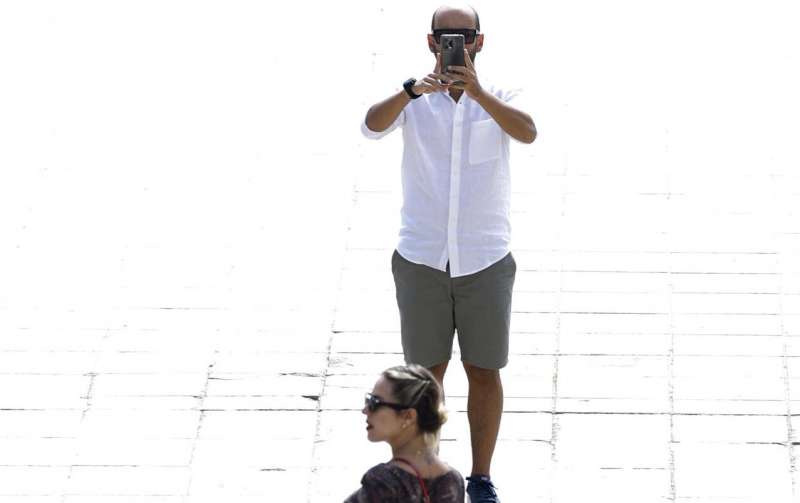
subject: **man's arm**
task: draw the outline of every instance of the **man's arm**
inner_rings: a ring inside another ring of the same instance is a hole
[[[391,126],[411,99],[404,89],[390,97],[372,106],[368,111],[365,120],[366,125],[372,132],[382,132]],[[450,79],[440,73],[441,63],[441,55],[437,54],[436,64],[433,72],[419,80],[412,87],[412,92],[417,95],[428,94],[434,92],[442,92],[448,89]],[[442,83],[443,80],[448,83]]]
[[[515,108],[482,89],[481,92],[477,95],[475,99],[478,103],[498,124],[506,133],[521,142],[530,144],[535,140],[537,133],[535,125],[531,117],[526,113]]]
[[[524,143],[531,143],[535,140],[537,133],[533,120],[528,114],[511,106],[487,92],[480,85],[476,71],[469,54],[465,48],[464,53],[466,66],[451,66],[446,69],[447,75],[459,78],[464,83],[454,87],[462,89],[484,109],[498,124],[505,132],[517,140]]]
[[[411,99],[404,90],[374,105],[368,110],[365,121],[368,128],[374,132],[381,132],[391,126]]]

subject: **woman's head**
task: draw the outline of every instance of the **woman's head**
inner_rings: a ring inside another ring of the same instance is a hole
[[[385,370],[375,384],[362,412],[367,415],[368,437],[371,441],[391,441],[403,437],[424,434],[436,434],[447,419],[443,404],[442,389],[432,374],[422,366],[412,364],[407,366],[397,366]]]

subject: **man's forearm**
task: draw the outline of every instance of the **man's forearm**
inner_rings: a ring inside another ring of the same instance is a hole
[[[534,122],[528,114],[517,109],[509,105],[487,92],[483,90],[476,100],[486,112],[490,114],[492,117],[505,132],[514,138],[524,143],[531,143],[535,140],[537,133]]]
[[[369,129],[375,132],[380,132],[386,130],[397,118],[411,99],[404,90],[372,106],[368,111],[366,117],[366,124]]]

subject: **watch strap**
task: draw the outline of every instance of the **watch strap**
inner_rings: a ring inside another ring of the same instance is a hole
[[[413,87],[416,83],[416,79],[410,78],[403,83],[403,87],[405,91],[411,99],[415,99],[419,98],[422,94],[415,94],[413,91]]]

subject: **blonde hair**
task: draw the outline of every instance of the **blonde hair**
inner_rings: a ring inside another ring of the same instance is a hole
[[[447,413],[444,407],[442,389],[432,373],[424,367],[414,364],[392,367],[384,371],[382,375],[391,385],[393,395],[398,402],[417,411],[417,425],[422,433],[438,434],[441,427],[447,420]]]

